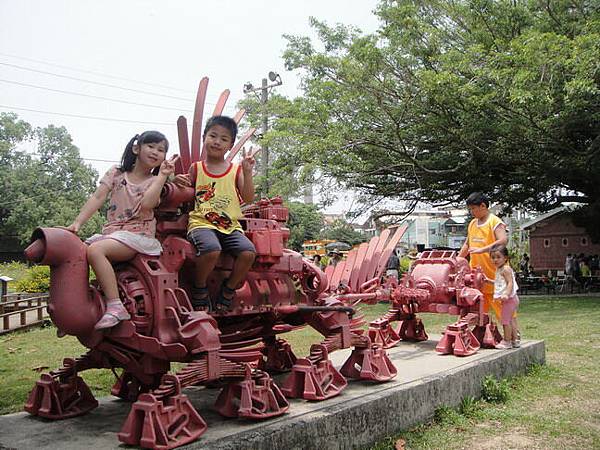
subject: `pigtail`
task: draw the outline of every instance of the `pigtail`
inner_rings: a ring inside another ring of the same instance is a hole
[[[133,168],[137,157],[133,151],[133,147],[141,136],[137,134],[133,137],[132,137],[126,146],[121,160],[121,165],[120,170],[123,172],[130,172]]]

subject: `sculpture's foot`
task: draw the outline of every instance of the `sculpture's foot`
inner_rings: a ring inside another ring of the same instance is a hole
[[[380,382],[389,381],[397,375],[397,371],[384,349],[376,345],[370,345],[365,348],[356,347],[344,364],[340,372],[345,376],[349,378],[373,381]]]
[[[285,381],[282,390],[283,394],[289,398],[301,398],[309,400],[324,400],[336,396],[347,386],[347,382],[343,375],[336,369],[328,358],[328,353],[323,345],[317,345],[310,349],[312,354],[315,348],[320,348],[321,354],[319,361],[314,363],[308,358],[299,359],[293,367],[291,373]]]
[[[252,372],[249,366],[247,366],[246,375],[243,381],[229,383],[223,389],[216,400],[215,409],[222,415],[226,417],[242,417],[252,419],[264,419],[284,414],[289,408],[289,403],[272,379],[267,373],[260,371],[252,377]]]
[[[489,323],[479,326],[475,326],[473,329],[473,333],[474,335],[482,345],[483,348],[496,348],[496,345],[502,341],[502,336],[497,327],[495,323]]]
[[[205,422],[192,405],[186,395],[182,394],[178,385],[176,394],[159,400],[155,395],[147,393],[140,395],[137,401],[133,404],[130,412],[121,430],[118,434],[118,439],[126,444],[161,450],[172,449],[196,440],[206,431],[207,427]]]
[[[160,375],[156,375],[155,378],[156,382],[152,385],[145,385],[136,377],[128,371],[124,371],[117,380],[111,389],[111,394],[124,400],[131,402],[136,401],[139,395],[147,392],[159,386],[160,382]]]
[[[31,414],[51,419],[64,419],[77,416],[82,415],[97,407],[98,403],[83,379],[75,374],[64,377],[54,377],[49,374],[42,374],[41,378],[37,381],[35,386],[30,393],[24,409]]]
[[[401,338],[397,331],[395,331],[387,319],[377,319],[369,324],[368,335],[372,343],[379,345],[385,349],[393,348],[401,339]]]
[[[425,330],[424,324],[420,318],[414,317],[416,318],[409,319],[402,321],[400,330],[399,335],[402,340],[411,341],[424,341],[428,340],[428,336]]]
[[[436,347],[436,351],[443,354],[453,354],[457,356],[469,356],[477,352],[480,347],[479,341],[469,329],[467,323],[460,321],[452,325],[448,325]]]
[[[270,372],[288,372],[296,362],[297,358],[293,352],[289,343],[283,339],[277,339],[272,343],[267,343],[266,347],[264,348],[263,353],[267,359],[261,361],[258,368]]]

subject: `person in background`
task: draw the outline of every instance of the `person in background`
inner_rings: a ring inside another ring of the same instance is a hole
[[[399,277],[399,273],[400,261],[396,251],[393,251],[389,258],[387,262],[386,269],[386,275],[387,277],[394,276],[398,281]]]
[[[312,260],[313,262],[317,267],[322,268],[322,259],[321,255],[317,254],[314,254]]]
[[[573,277],[573,257],[570,252],[566,257],[565,262],[565,275],[568,277]]]
[[[520,261],[519,266],[520,271],[525,278],[529,275],[529,256],[525,253],[524,253]]]
[[[331,265],[335,267],[342,259],[342,255],[341,252],[334,250],[335,251],[330,252],[330,256],[329,265]]]

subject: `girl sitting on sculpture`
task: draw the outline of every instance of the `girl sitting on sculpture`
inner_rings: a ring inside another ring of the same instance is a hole
[[[160,243],[155,237],[156,222],[153,209],[158,205],[162,188],[169,175],[173,174],[178,156],[174,156],[169,160],[165,159],[169,144],[165,136],[157,131],[146,131],[139,135],[134,136],[126,146],[120,166],[112,166],[100,181],[99,186],[87,201],[74,221],[67,229],[77,234],[81,228],[102,205],[110,194],[110,200],[107,215],[108,222],[104,226],[101,234],[94,235],[88,239],[87,259],[95,273],[106,300],[106,311],[94,327],[99,330],[113,327],[123,320],[127,320],[131,317],[120,300],[115,272],[111,263],[129,261],[139,253],[150,255],[160,255],[162,248]]]

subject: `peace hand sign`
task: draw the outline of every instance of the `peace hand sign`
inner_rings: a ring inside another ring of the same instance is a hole
[[[254,156],[256,153],[252,148],[247,151],[245,147],[242,150],[242,159],[241,163],[244,175],[252,176],[252,170],[256,163]]]
[[[179,155],[173,155],[169,160],[165,160],[161,163],[160,170],[160,174],[165,175],[163,176],[168,176],[174,173],[175,169],[175,165],[179,158]]]

